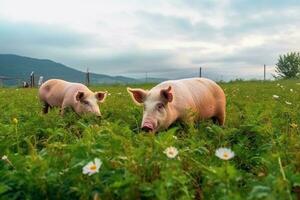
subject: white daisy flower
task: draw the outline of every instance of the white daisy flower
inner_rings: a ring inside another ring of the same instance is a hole
[[[12,167],[15,168],[11,162],[6,155],[4,155],[0,158],[7,163]]]
[[[166,148],[164,152],[167,156],[169,158],[174,158],[178,155],[178,151],[175,147],[171,146],[171,147]]]
[[[90,176],[94,174],[99,172],[99,168],[101,167],[102,163],[102,162],[99,158],[95,158],[93,163],[92,161],[88,163],[88,164],[83,167],[82,172],[84,174],[88,174]]]
[[[223,160],[228,160],[234,157],[235,156],[234,152],[230,149],[228,148],[218,148],[215,153],[216,156]]]
[[[291,105],[293,103],[286,101],[284,102],[288,105]]]
[[[293,92],[293,89],[290,89],[290,92]]]
[[[280,97],[277,95],[273,95],[273,98],[278,99]]]

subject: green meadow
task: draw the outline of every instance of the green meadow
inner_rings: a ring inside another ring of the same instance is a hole
[[[103,115],[101,119],[88,115],[79,117],[70,110],[63,118],[59,114],[59,109],[53,109],[46,115],[42,114],[42,106],[37,96],[37,89],[8,88],[0,88],[0,159],[0,199],[231,199],[300,199],[300,80],[267,82],[253,81],[236,81],[228,83],[220,83],[227,97],[227,113],[225,127],[216,126],[209,120],[197,123],[185,124],[178,121],[167,130],[156,134],[146,133],[141,130],[142,109],[134,104],[126,90],[126,86],[92,86],[92,90],[107,90],[110,94],[100,108]],[[102,163],[98,172],[91,175],[83,174],[83,167],[96,158],[100,159]],[[236,154],[231,160],[222,160],[214,154],[219,147],[229,148]],[[165,150],[172,146],[178,150],[178,155],[173,158],[167,157]],[[136,86],[144,88],[152,88],[152,84]]]

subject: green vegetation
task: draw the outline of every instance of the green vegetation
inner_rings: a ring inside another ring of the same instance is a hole
[[[295,78],[299,77],[300,73],[300,53],[294,52],[290,52],[292,53],[288,53],[285,55],[280,55],[278,61],[277,65],[276,63],[276,68],[275,70],[277,74],[278,78],[286,78],[290,79],[291,78]]]
[[[54,109],[47,115],[42,115],[36,89],[0,89],[0,157],[7,155],[0,162],[0,199],[150,199],[296,199],[300,192],[300,84],[296,81],[264,82],[237,82],[221,84],[227,96],[227,121],[225,127],[220,127],[209,121],[193,124],[176,123],[168,130],[155,135],[142,132],[139,127],[142,115],[142,109],[134,105],[124,86],[94,87],[95,90],[102,89],[108,90],[111,94],[100,108],[104,118],[98,119],[92,116],[80,117],[69,111],[63,119],[59,114],[59,109]],[[90,176],[82,173],[83,166],[97,158],[103,162],[98,172]],[[236,155],[228,161],[215,157],[215,150],[221,147],[230,148]],[[178,155],[174,158],[168,158],[164,151],[172,146],[178,150]],[[150,84],[141,87],[150,88]]]

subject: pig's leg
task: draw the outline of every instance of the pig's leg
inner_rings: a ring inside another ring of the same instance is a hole
[[[217,117],[213,117],[211,118],[214,124],[218,124],[219,123]]]
[[[62,106],[60,110],[60,115],[63,116],[65,112],[66,107],[64,106]]]
[[[65,102],[63,102],[61,107],[60,110],[60,115],[63,116],[65,112],[66,106]]]
[[[70,106],[67,101],[63,101],[62,105],[60,109],[60,115],[63,116],[65,114],[66,108]]]
[[[47,102],[44,102],[43,113],[46,114],[47,114],[50,106]]]
[[[216,116],[212,118],[214,123],[215,123],[219,125],[223,126],[225,122],[225,112],[218,112],[220,113]]]

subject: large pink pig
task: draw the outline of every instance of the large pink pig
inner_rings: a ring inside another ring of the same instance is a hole
[[[79,114],[86,113],[92,113],[97,116],[101,116],[99,107],[98,102],[104,102],[105,98],[106,98],[107,94],[106,92],[95,92],[95,93],[88,89],[85,85],[78,83],[73,83],[62,80],[56,79],[51,79],[42,84],[39,90],[39,96],[41,101],[44,102],[45,106],[43,110],[44,113],[47,113],[49,108],[55,106],[61,108],[61,114],[63,115],[66,107],[71,107],[75,112]]]
[[[223,125],[225,121],[226,99],[225,95],[221,87],[211,80],[204,78],[188,78],[190,79],[172,80],[163,82],[154,87],[149,92],[139,88],[131,89],[133,88],[127,88],[128,92],[131,94],[132,98],[136,104],[144,106],[143,118],[141,126],[143,130],[148,131],[156,132],[156,131],[168,128],[172,123],[178,119],[188,121],[211,118],[215,120],[221,125]]]

